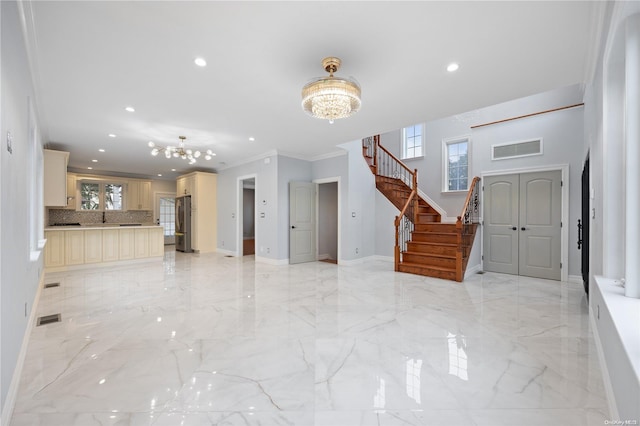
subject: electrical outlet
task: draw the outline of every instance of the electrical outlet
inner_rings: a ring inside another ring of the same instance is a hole
[[[597,318],[599,321],[600,317],[600,312],[599,303],[597,306]]]
[[[356,255],[357,254],[359,253],[359,249],[357,247],[355,250]]]
[[[11,155],[12,153],[12,146],[13,140],[11,132],[7,132],[6,145],[7,143],[7,150]]]
[[[268,253],[270,253],[270,248],[267,248],[266,251]]]
[[[24,310],[25,316],[26,319],[28,313],[27,306],[27,302],[25,302]]]

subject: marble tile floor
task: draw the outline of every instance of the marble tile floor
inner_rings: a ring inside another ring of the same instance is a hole
[[[369,260],[358,266],[340,266],[321,262],[284,266],[255,263],[252,255],[233,259],[219,254],[186,254],[169,251],[162,262],[48,274],[44,283],[60,282],[62,286],[41,290],[37,316],[62,313],[62,322],[32,328],[11,426],[166,425],[600,425],[610,418],[588,314],[587,302],[581,285],[490,273],[478,274],[460,283],[394,272],[391,262]]]

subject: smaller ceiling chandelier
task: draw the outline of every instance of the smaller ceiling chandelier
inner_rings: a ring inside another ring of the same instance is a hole
[[[304,86],[302,90],[302,109],[315,118],[326,119],[332,124],[335,119],[346,118],[358,112],[361,106],[361,90],[359,85],[355,80],[349,79],[338,78],[333,75],[339,68],[341,64],[341,59],[333,57],[328,57],[322,60],[323,68],[329,73],[329,77],[322,77],[316,78]]]
[[[189,160],[189,164],[194,164],[202,154],[199,150],[184,149],[185,136],[179,136],[180,141],[177,147],[172,146],[162,147],[158,147],[154,142],[150,141],[147,145],[152,148],[151,153],[152,156],[156,156],[162,152],[164,152],[165,157],[168,159],[173,157]],[[205,152],[204,159],[206,160],[210,160],[216,155],[210,148]]]

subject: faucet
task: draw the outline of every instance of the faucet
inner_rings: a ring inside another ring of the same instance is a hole
[[[104,210],[102,213],[102,223],[106,223],[106,213]]]

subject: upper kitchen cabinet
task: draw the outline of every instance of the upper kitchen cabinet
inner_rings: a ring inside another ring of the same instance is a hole
[[[129,180],[127,188],[127,210],[152,210],[151,193],[151,181]]]
[[[48,207],[67,207],[67,167],[69,156],[68,152],[59,151],[44,149],[44,205]]]
[[[176,195],[179,196],[187,195],[191,195],[195,192],[196,176],[192,173],[190,174],[184,175],[177,178],[176,187]]]
[[[76,175],[72,173],[67,173],[66,179],[67,195],[67,202],[66,209],[76,210],[77,206],[77,186]]]

